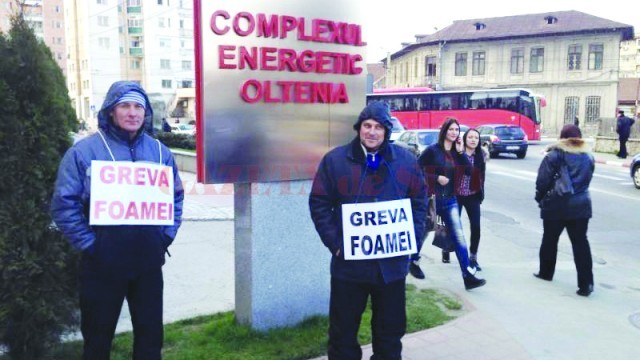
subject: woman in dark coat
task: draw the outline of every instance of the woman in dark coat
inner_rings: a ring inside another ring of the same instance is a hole
[[[462,155],[466,156],[473,168],[471,175],[464,175],[457,190],[457,199],[461,215],[463,207],[465,209],[470,223],[470,267],[474,268],[478,271],[482,270],[477,261],[477,255],[479,246],[481,230],[480,224],[481,220],[481,212],[480,207],[484,197],[484,187],[486,168],[486,164],[485,153],[480,145],[480,137],[479,132],[475,129],[469,129],[463,136],[464,151]]]
[[[557,247],[560,235],[566,227],[572,245],[575,265],[577,271],[578,289],[577,294],[583,296],[589,296],[593,289],[592,259],[587,234],[589,220],[592,216],[592,208],[589,189],[595,166],[594,159],[581,136],[580,129],[574,125],[568,124],[563,127],[558,143],[550,147],[539,168],[536,183],[536,200],[541,208],[541,217],[543,221],[543,236],[539,254],[540,260],[539,272],[533,275],[543,280],[551,281],[554,275],[557,255]],[[547,193],[554,185],[554,176],[559,170],[562,162],[566,163],[574,191],[567,200],[551,205],[541,202]]]
[[[471,170],[470,164],[463,154],[463,145],[459,135],[460,129],[457,120],[449,117],[441,127],[438,142],[430,146],[423,152],[418,161],[424,169],[430,195],[436,193],[436,211],[446,225],[455,247],[455,252],[459,262],[465,287],[468,290],[482,286],[487,282],[483,279],[479,279],[474,276],[475,270],[469,267],[469,258],[456,197],[456,189],[463,174]]]

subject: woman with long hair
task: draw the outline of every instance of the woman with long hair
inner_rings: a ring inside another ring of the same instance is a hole
[[[464,236],[456,194],[456,180],[462,177],[455,174],[461,171],[467,174],[471,174],[471,167],[469,162],[463,154],[463,145],[459,135],[460,127],[456,119],[448,118],[441,127],[437,143],[429,146],[422,154],[419,159],[419,163],[424,169],[430,193],[436,196],[436,213],[441,217],[448,229],[452,240],[455,246],[455,251],[461,270],[465,288],[469,290],[485,285],[487,280],[475,278],[475,269],[470,268],[468,252]]]
[[[481,232],[480,222],[481,218],[481,204],[484,198],[484,187],[486,167],[486,158],[485,153],[480,146],[480,133],[475,129],[470,129],[463,135],[463,143],[464,147],[463,156],[465,156],[472,166],[472,171],[470,175],[463,175],[457,191],[457,199],[461,215],[463,207],[465,209],[470,223],[470,267],[474,268],[478,271],[482,270],[478,263],[477,258]]]
[[[539,272],[533,275],[537,278],[548,281],[552,281],[555,270],[559,237],[566,227],[572,246],[575,265],[577,270],[578,296],[589,296],[593,290],[592,256],[587,236],[587,232],[589,220],[592,216],[592,207],[589,190],[595,167],[595,161],[585,142],[581,137],[581,131],[576,125],[568,124],[562,128],[559,141],[548,148],[549,152],[543,159],[539,168],[536,183],[536,194],[535,198],[541,209],[541,217],[543,221],[543,235],[539,253]],[[543,201],[548,193],[553,187],[562,164],[566,165],[573,189],[573,193],[565,200],[551,204]]]

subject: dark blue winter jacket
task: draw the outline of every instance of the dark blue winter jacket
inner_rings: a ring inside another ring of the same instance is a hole
[[[51,207],[52,216],[56,224],[75,248],[82,251],[92,259],[97,265],[110,269],[109,271],[137,272],[164,264],[164,253],[175,237],[181,224],[182,206],[184,194],[180,177],[172,154],[167,147],[161,144],[148,134],[152,131],[152,111],[148,98],[138,84],[132,82],[123,81],[114,83],[107,93],[103,106],[98,115],[99,128],[109,146],[108,150],[98,132],[76,143],[65,154],[60,164]],[[91,189],[90,169],[92,160],[112,161],[110,149],[116,161],[141,161],[159,163],[162,156],[162,164],[173,167],[174,177],[174,226],[148,226],[136,225],[114,226],[90,226],[88,218]],[[128,133],[114,126],[110,113],[115,103],[122,94],[134,89],[143,95],[147,103],[145,113],[144,124],[135,138],[130,139]]]
[[[424,236],[426,213],[426,196],[423,174],[418,166],[414,155],[397,145],[389,144],[385,141],[378,153],[382,155],[382,163],[375,171],[367,167],[364,151],[357,136],[351,143],[334,149],[326,154],[320,164],[314,180],[309,202],[312,220],[325,246],[330,250],[332,255],[331,268],[331,275],[342,280],[371,284],[388,283],[405,278],[408,272],[409,256],[402,256],[371,260],[345,260],[343,256],[343,241],[341,204],[376,202],[408,198],[411,202],[416,240]],[[340,248],[340,256],[335,256]]]

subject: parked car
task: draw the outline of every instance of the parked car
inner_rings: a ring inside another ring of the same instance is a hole
[[[438,141],[439,129],[415,129],[413,130],[407,130],[402,133],[394,143],[395,144],[406,148],[417,156],[418,156],[430,145]]]
[[[178,134],[195,135],[196,131],[196,130],[195,126],[191,125],[183,124],[179,124],[173,123],[175,124],[170,124],[172,133]]]
[[[404,127],[396,117],[391,117],[391,121],[393,125],[393,126],[391,134],[389,141],[393,142],[405,131]]]
[[[632,179],[634,184],[637,189],[640,189],[640,153],[633,157],[630,166],[630,171]]]
[[[520,159],[525,158],[528,147],[528,140],[527,136],[521,127],[515,125],[493,124],[491,125],[483,125],[477,128],[480,134],[480,144],[485,147],[489,153],[491,158],[495,158],[502,153],[511,153],[516,155]]]

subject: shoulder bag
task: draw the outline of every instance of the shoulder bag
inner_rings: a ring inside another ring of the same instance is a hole
[[[540,208],[551,208],[562,204],[567,201],[570,196],[575,193],[572,182],[564,156],[564,152],[560,153],[561,164],[554,175],[554,181],[551,187],[539,203]]]

